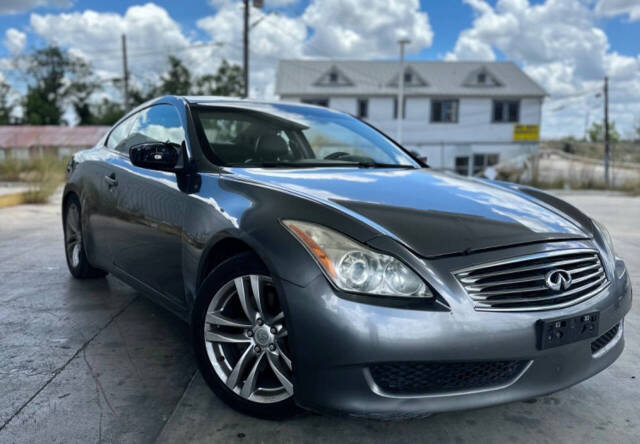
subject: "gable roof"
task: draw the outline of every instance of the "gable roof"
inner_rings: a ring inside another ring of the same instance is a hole
[[[276,94],[283,96],[374,95],[397,95],[397,86],[391,84],[398,73],[398,61],[326,60],[281,60],[278,67],[276,83]],[[416,85],[408,87],[406,93],[410,95],[424,95],[514,97],[542,97],[546,95],[545,90],[523,72],[517,65],[511,62],[427,61],[408,61],[405,66],[425,81],[425,85]],[[352,85],[319,86],[314,84],[319,78],[329,71],[334,66],[351,81]],[[492,86],[468,84],[468,77],[483,68],[501,84]]]
[[[74,127],[46,125],[42,126],[24,125],[11,125],[9,126],[0,126],[0,148],[18,148],[41,147],[73,147],[77,148],[90,147],[96,144],[107,131],[110,128],[106,126],[78,126]]]

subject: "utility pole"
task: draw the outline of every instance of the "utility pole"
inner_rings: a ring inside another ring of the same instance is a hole
[[[122,45],[123,67],[123,98],[124,104],[123,102],[125,112],[129,111],[129,87],[128,89],[129,74],[127,62],[126,34],[122,34],[121,39]]]
[[[244,0],[244,20],[243,39],[244,43],[243,52],[243,63],[244,85],[244,98],[247,98],[249,94],[249,7],[249,0]]]
[[[405,71],[404,66],[404,46],[411,41],[405,38],[398,41],[398,43],[400,46],[400,56],[399,79],[399,85],[397,101],[397,108],[396,112],[397,120],[397,137],[398,143],[402,144],[403,134],[404,105],[404,75]]]
[[[609,172],[610,154],[610,145],[608,105],[609,98],[608,95],[608,78],[606,75],[604,78],[604,128],[605,132],[604,139],[604,162],[605,184],[608,189],[610,186],[610,176]]]

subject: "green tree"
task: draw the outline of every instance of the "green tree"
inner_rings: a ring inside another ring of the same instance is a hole
[[[594,122],[588,132],[590,142],[603,142],[604,140],[605,133],[603,124],[598,122]],[[614,143],[620,141],[620,136],[618,132],[615,127],[615,122],[611,122],[609,126],[609,133],[610,141]]]
[[[28,57],[26,70],[27,80],[27,92],[23,100],[24,116],[25,123],[32,124],[47,124],[56,125],[61,124],[65,106],[72,105],[78,115],[81,124],[89,123],[91,119],[89,100],[92,94],[100,88],[99,82],[95,79],[91,67],[83,59],[69,54],[56,46],[50,46],[36,51]]]
[[[65,95],[69,100],[79,120],[79,125],[87,125],[94,124],[95,117],[92,111],[91,96],[101,88],[99,81],[94,75],[92,69],[84,60],[74,57],[69,57],[69,71],[66,76],[69,82]]]
[[[29,56],[26,72],[29,78],[27,90],[23,103],[24,111],[24,121],[28,124],[51,124],[56,125],[61,123],[61,118],[63,113],[62,104],[65,89],[64,78],[68,68],[68,61],[64,52],[57,47],[48,47],[37,51]]]
[[[233,96],[242,96],[244,89],[243,71],[239,65],[233,65],[225,60],[223,60],[216,73],[202,76],[196,80],[196,93],[204,95]]]
[[[129,101],[131,108],[135,107],[156,97],[160,94],[158,90],[158,86],[146,80],[143,84],[137,87],[135,86],[129,86]]]
[[[169,70],[162,75],[157,90],[158,95],[187,95],[192,93],[192,75],[188,68],[183,64],[181,60],[174,56],[170,55],[168,59],[169,63]]]
[[[121,118],[124,114],[124,110],[122,105],[116,102],[114,102],[106,98],[104,98],[101,102],[91,105],[91,110],[90,110],[92,117],[90,124],[111,126]]]
[[[11,123],[11,114],[13,110],[13,106],[10,101],[9,97],[11,90],[10,86],[2,80],[0,80],[0,125],[7,125]]]

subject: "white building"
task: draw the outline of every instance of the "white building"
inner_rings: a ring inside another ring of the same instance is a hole
[[[542,103],[546,92],[512,62],[476,62],[410,61],[405,64],[404,108],[402,126],[402,145],[426,157],[431,166],[454,170],[462,174],[475,174],[489,166],[511,157],[537,152]],[[282,60],[277,71],[276,93],[283,100],[317,104],[347,112],[364,119],[392,137],[398,139],[397,103],[399,63],[392,61],[348,61]]]

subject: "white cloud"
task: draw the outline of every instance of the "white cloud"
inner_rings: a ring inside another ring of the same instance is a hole
[[[165,68],[167,56],[172,51],[183,48],[192,43],[183,33],[178,23],[171,18],[166,10],[152,3],[139,6],[132,6],[122,15],[114,13],[102,13],[89,10],[82,12],[40,15],[32,13],[30,23],[33,31],[50,43],[69,48],[72,52],[83,57],[92,62],[95,68],[107,75],[120,76],[122,72],[121,59],[121,35],[126,33],[129,58],[129,70],[136,76],[156,75]]]
[[[636,0],[599,0],[596,6],[595,11],[602,16],[609,17],[620,15],[628,15],[629,20],[632,21],[640,20],[640,3]]]
[[[358,0],[313,0],[303,13],[302,18],[306,25],[315,30],[307,45],[309,55],[320,56],[363,58],[372,58],[397,56],[398,50],[397,40],[405,37],[411,39],[408,51],[417,51],[432,44],[433,34],[427,13],[420,10],[419,0],[396,0],[391,2],[386,0],[370,0],[364,3]]]
[[[151,3],[131,7],[123,14],[89,11],[55,14],[32,14],[30,24],[33,31],[49,43],[60,45],[92,62],[98,73],[107,78],[120,77],[122,72],[120,34],[127,33],[129,68],[135,78],[155,77],[167,68],[167,54],[178,55],[195,74],[213,73],[223,58],[239,65],[242,61],[242,2],[230,0],[209,0],[215,11],[197,21],[197,26],[207,34],[210,40],[202,42],[195,39],[193,31],[187,33],[163,8]],[[285,58],[323,57],[364,58],[397,57],[398,49],[397,40],[402,36],[413,40],[407,51],[414,52],[432,44],[433,35],[427,13],[420,10],[419,0],[371,0],[365,9],[358,0],[312,0],[300,15],[292,16],[270,10],[293,2],[297,0],[266,0],[265,9],[251,8],[251,22],[256,24],[250,31],[251,96],[272,98],[278,60]],[[185,47],[205,43],[204,47],[185,49]],[[219,46],[207,45],[213,42],[223,43]]]
[[[298,0],[266,0],[266,5],[270,7],[280,7],[289,5],[294,4],[298,2]]]
[[[307,37],[307,28],[301,20],[283,15],[270,13],[266,14],[260,10],[252,8],[251,13],[251,21],[258,24],[250,32],[250,95],[256,97],[273,97],[275,74],[278,60],[284,57],[295,58],[302,57],[304,52],[304,42]],[[243,24],[242,5],[238,3],[228,3],[219,9],[215,15],[208,16],[198,21],[197,26],[208,34],[212,41],[223,42],[225,45],[215,50],[215,61],[224,58],[238,64],[242,64],[242,36]]]
[[[14,28],[9,28],[5,33],[5,37],[4,44],[11,54],[16,54],[20,53],[24,50],[26,43],[26,33],[20,31]]]
[[[484,0],[465,0],[471,7],[475,16],[471,27],[461,32],[453,50],[445,55],[448,60],[470,59],[493,60],[497,51],[501,51],[505,58],[519,62],[528,74],[545,88],[551,96],[546,105],[543,116],[543,136],[558,136],[570,134],[581,135],[584,128],[585,113],[593,104],[585,104],[586,97],[592,98],[593,94],[586,94],[570,100],[555,100],[559,97],[590,91],[602,85],[603,76],[609,75],[611,84],[612,118],[616,120],[618,128],[632,124],[632,109],[640,114],[640,60],[611,50],[606,34],[595,24],[596,14],[587,2],[576,0],[548,0],[540,4],[531,5],[528,0],[498,0],[494,7]],[[595,10],[603,3],[611,3],[621,7],[632,3],[621,0],[604,0],[599,3]],[[632,100],[626,109],[616,108],[615,102]],[[632,15],[628,8],[623,11]]]
[[[62,8],[69,7],[73,4],[73,0],[2,0],[0,3],[0,14],[12,14],[24,12],[33,9],[46,6]]]
[[[260,22],[250,31],[251,96],[272,98],[278,59],[287,58],[323,57],[350,58],[367,58],[396,57],[398,52],[397,39],[405,36],[413,40],[408,51],[416,51],[431,44],[433,36],[427,14],[419,10],[418,0],[406,0],[391,2],[384,0],[371,0],[364,9],[358,0],[313,0],[300,16],[293,17],[251,9],[252,23]],[[236,2],[216,0],[217,13],[199,20],[196,24],[210,35],[213,41],[223,41],[227,44],[215,53],[237,63],[241,63],[242,47],[241,41],[242,29],[242,5]]]

